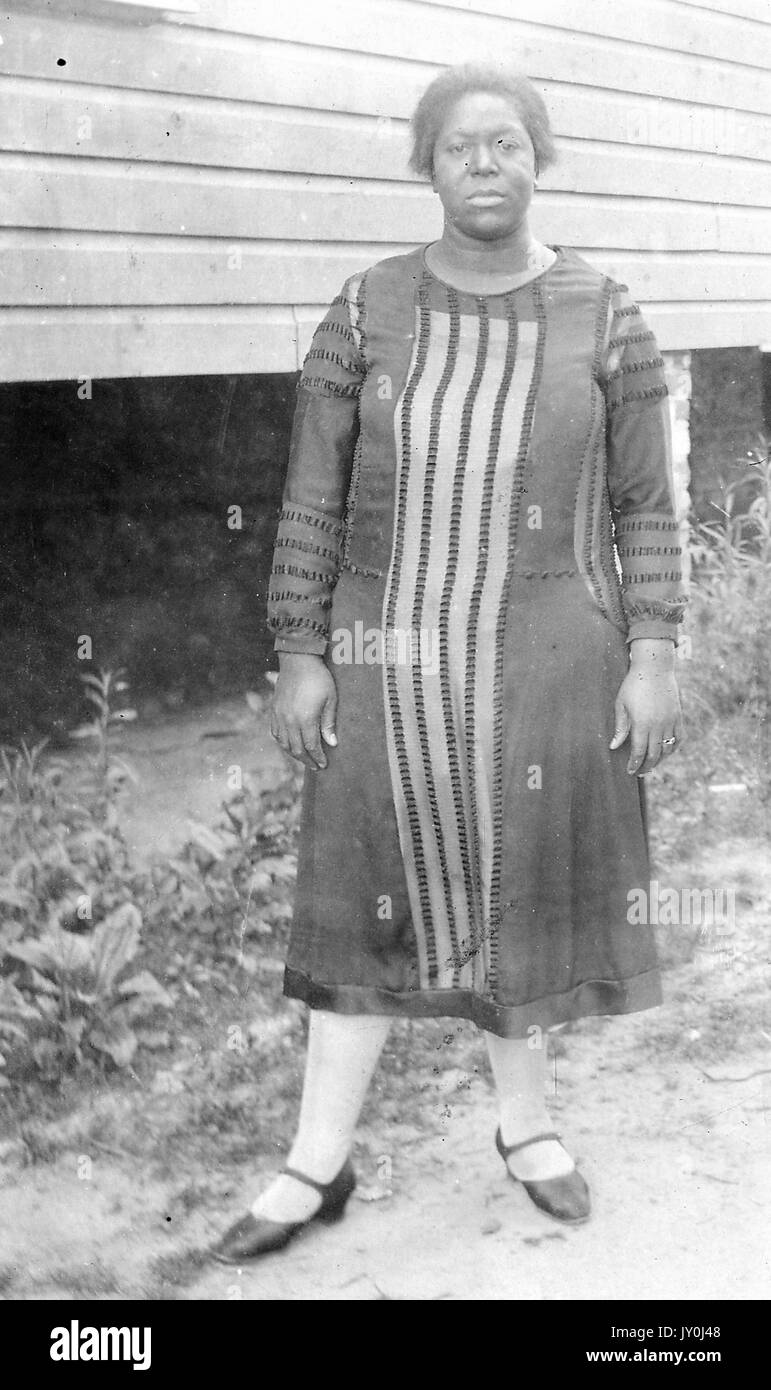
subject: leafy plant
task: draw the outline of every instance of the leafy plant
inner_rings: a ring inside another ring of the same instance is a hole
[[[151,873],[156,896],[148,903],[147,920],[192,930],[200,938],[209,939],[218,956],[225,954],[241,959],[245,941],[251,936],[281,938],[291,913],[291,899],[296,869],[296,844],[299,815],[299,777],[294,771],[276,787],[257,791],[247,777],[242,788],[225,803],[214,827],[191,822],[189,838],[181,853],[156,862]]]
[[[61,831],[64,817],[61,791],[62,765],[54,760],[44,764],[42,756],[48,740],[44,740],[30,749],[23,740],[18,749],[1,748],[0,756],[0,867],[6,867],[39,850],[42,844],[56,840]],[[15,895],[10,888],[6,894],[0,893],[0,904],[15,905]]]
[[[85,762],[46,757],[46,742],[0,752],[0,977],[0,1065],[22,1076],[31,1063],[50,1080],[89,1057],[128,1066],[140,1042],[151,1044],[163,1037],[148,1026],[153,1010],[168,1007],[172,1000],[149,970],[128,968],[139,953],[142,916],[138,905],[146,890],[146,878],[133,868],[118,823],[118,800],[126,779],[134,773],[113,748],[113,730],[134,711],[114,711],[111,702],[128,688],[121,672],[83,675],[86,697],[96,712],[91,723],[74,731],[75,737],[94,739],[94,751]]]
[[[80,678],[84,687],[84,697],[94,708],[94,715],[88,722],[70,731],[70,737],[78,739],[90,739],[94,741],[91,768],[96,805],[104,823],[111,828],[117,825],[118,815],[116,800],[127,781],[137,782],[136,775],[130,764],[114,750],[112,736],[117,728],[137,719],[137,711],[129,707],[113,708],[114,695],[123,695],[129,688],[122,668],[114,672],[109,671],[84,672]]]
[[[115,786],[95,777],[94,766],[69,765],[62,759],[46,759],[44,742],[30,749],[23,743],[17,751],[1,750],[0,765],[0,970],[9,943],[60,926],[81,932],[123,903],[134,900],[141,880],[132,867],[117,821]]]
[[[771,711],[771,465],[764,440],[752,460],[727,488],[725,516],[721,522],[700,525],[694,533],[691,550],[693,563],[690,625],[693,633],[693,659],[682,663],[682,682],[691,710],[691,720],[699,734],[714,729],[720,721],[737,714],[743,718],[755,749],[761,795],[768,800],[771,790],[769,779],[769,718]]]
[[[130,1065],[138,1047],[163,1045],[169,1037],[152,1016],[173,1003],[160,979],[178,980],[181,994],[198,999],[200,986],[235,991],[225,972],[236,966],[252,973],[261,967],[260,943],[281,940],[288,924],[295,874],[300,774],[295,768],[275,788],[257,789],[249,779],[224,805],[214,826],[191,823],[188,841],[178,855],[157,857],[150,869],[136,870],[120,831],[120,796],[129,770],[113,744],[118,720],[111,703],[126,690],[121,674],[101,673],[83,680],[95,719],[74,732],[79,739],[94,741],[88,758],[49,758],[45,744],[5,751],[0,769],[0,815],[7,831],[0,853],[0,1062],[8,1075],[22,1080],[32,1068],[51,1081],[91,1060],[121,1068]],[[265,966],[272,965],[274,951],[264,955]]]
[[[0,1031],[14,1043],[27,1045],[35,1063],[46,1076],[55,1077],[69,1066],[82,1062],[85,1055],[100,1055],[119,1067],[130,1065],[140,1041],[152,1046],[162,1044],[168,1039],[148,1026],[151,1015],[159,1008],[168,1008],[173,1000],[148,970],[128,971],[140,948],[141,915],[133,904],[125,903],[85,936],[59,928],[50,929],[36,940],[18,941],[9,946],[7,954],[24,967],[21,976],[4,981],[0,1000]]]
[[[29,1004],[12,979],[0,977],[0,1070],[7,1067],[6,1054],[20,1048],[28,1049],[29,1041],[29,1025],[38,1021],[39,1017],[37,1010]],[[8,1085],[7,1079],[0,1073],[0,1088]]]

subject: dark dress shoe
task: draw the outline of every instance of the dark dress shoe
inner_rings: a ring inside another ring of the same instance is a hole
[[[239,1264],[285,1247],[298,1232],[316,1220],[332,1224],[343,1217],[346,1204],[356,1185],[356,1177],[349,1159],[330,1184],[322,1184],[290,1167],[284,1168],[283,1173],[313,1188],[322,1195],[321,1207],[307,1219],[296,1222],[281,1222],[255,1216],[250,1212],[234,1223],[211,1249],[212,1257],[224,1264]]]
[[[559,1134],[552,1132],[539,1134],[521,1143],[509,1146],[504,1145],[499,1127],[496,1133],[496,1146],[507,1167],[507,1171],[512,1180],[521,1182],[531,1200],[542,1211],[555,1219],[567,1224],[579,1224],[587,1220],[590,1214],[591,1206],[589,1189],[582,1175],[575,1169],[568,1174],[549,1179],[527,1181],[515,1178],[508,1167],[508,1158],[517,1151],[535,1143],[550,1140],[561,1142]]]

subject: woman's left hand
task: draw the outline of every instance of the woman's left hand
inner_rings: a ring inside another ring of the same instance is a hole
[[[675,656],[674,644],[668,639],[637,639],[631,642],[630,668],[619,690],[615,707],[616,727],[609,748],[617,749],[631,733],[630,755],[627,770],[630,774],[643,775],[653,770],[662,758],[675,751],[682,738],[682,716],[674,668]]]

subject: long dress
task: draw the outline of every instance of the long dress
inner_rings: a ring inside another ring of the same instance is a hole
[[[628,292],[567,248],[557,247],[554,265],[519,288],[501,295],[477,296],[448,287],[427,268],[424,249],[386,260],[348,280],[317,329],[301,375],[269,600],[269,619],[277,650],[322,654],[337,683],[337,742],[325,771],[306,772],[294,918],[284,983],[285,994],[335,1012],[465,1017],[504,1037],[583,1016],[638,1011],[661,1001],[653,932],[629,906],[650,884],[642,781],[626,772],[629,744],[611,752],[615,698],[628,667],[628,642],[636,637],[675,638],[683,607],[663,363],[654,338]]]

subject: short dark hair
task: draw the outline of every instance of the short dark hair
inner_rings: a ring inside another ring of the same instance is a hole
[[[433,154],[439,131],[450,109],[462,97],[470,93],[494,93],[512,98],[534,147],[537,175],[557,159],[548,113],[544,101],[530,80],[515,69],[493,63],[468,63],[445,69],[430,84],[420,99],[411,119],[412,149],[409,165],[421,177],[431,181],[433,174]]]

